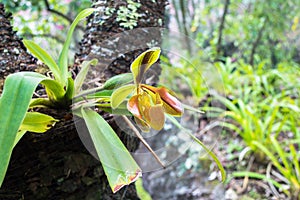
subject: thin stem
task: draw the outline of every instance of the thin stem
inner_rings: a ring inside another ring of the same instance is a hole
[[[74,99],[77,98],[85,96],[91,94],[102,91],[104,88],[102,85],[101,87],[99,87],[87,90],[81,93],[74,97]]]
[[[126,116],[122,115],[122,116],[125,121],[133,131],[136,135],[141,141],[145,146],[152,154],[154,157],[158,162],[164,169],[166,168],[164,164],[162,163],[160,159],[157,155],[152,149],[149,145],[144,139],[140,133],[137,129],[132,123]]]

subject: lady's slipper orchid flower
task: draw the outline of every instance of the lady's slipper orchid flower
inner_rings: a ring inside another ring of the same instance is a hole
[[[163,128],[165,121],[165,113],[175,116],[182,116],[183,110],[181,102],[175,98],[172,94],[173,92],[164,87],[155,87],[141,83],[143,79],[145,72],[158,60],[161,51],[160,48],[153,48],[144,52],[135,59],[131,66],[131,71],[133,75],[134,79],[134,84],[125,85],[115,90],[111,97],[111,104],[112,108],[117,108],[130,94],[134,92],[134,95],[130,97],[127,104],[127,108],[134,116],[136,122],[141,129],[145,132],[149,131],[150,127],[156,130],[160,130]]]

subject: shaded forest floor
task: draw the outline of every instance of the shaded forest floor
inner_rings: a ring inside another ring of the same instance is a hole
[[[241,157],[242,150],[246,147],[241,138],[237,135],[221,128],[214,128],[205,133],[201,132],[202,126],[212,122],[205,120],[200,121],[196,116],[186,114],[181,122],[184,126],[192,129],[195,135],[217,155],[227,172],[227,178],[230,178],[224,184],[220,182],[220,175],[216,165],[200,147],[186,138],[185,134],[168,124],[166,129],[158,133],[154,136],[146,139],[150,145],[154,150],[159,149],[158,154],[161,159],[168,163],[166,170],[158,166],[154,171],[144,172],[143,177],[144,186],[154,200],[158,199],[175,200],[181,199],[200,200],[231,200],[272,199],[276,199],[267,182],[258,179],[238,178],[231,178],[234,171],[251,171],[264,173],[268,163],[262,163],[254,160],[254,156],[249,153]],[[141,167],[152,165],[156,162],[150,155],[140,163]],[[145,152],[147,151],[141,143],[138,152]],[[288,199],[282,194],[280,194],[282,198]]]

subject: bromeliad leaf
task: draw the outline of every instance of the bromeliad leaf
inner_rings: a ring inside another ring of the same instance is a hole
[[[133,62],[131,65],[131,72],[133,73],[135,84],[137,84],[141,83],[143,76],[148,69],[159,59],[160,53],[161,52],[160,48],[156,47],[148,50],[139,55]]]
[[[111,105],[113,109],[118,107],[129,95],[130,94],[133,92],[136,87],[136,86],[131,84],[129,85],[125,85],[121,87],[120,87],[113,92],[111,98]]]
[[[23,42],[26,48],[37,58],[42,62],[50,69],[54,76],[57,81],[61,84],[63,84],[63,80],[58,66],[52,57],[43,49],[38,45],[32,41],[27,40],[23,40]]]
[[[8,76],[5,82],[3,91],[2,95],[0,99],[0,145],[1,149],[0,154],[0,188],[3,181],[8,165],[14,144],[15,139],[19,128],[24,118],[28,108],[33,93],[35,89],[40,82],[49,78],[37,73],[31,72],[22,72],[14,74]]]
[[[74,96],[75,92],[74,81],[72,77],[68,77],[67,81],[68,80],[67,88],[64,98],[65,96],[64,100],[65,98],[66,102],[64,102],[66,106],[70,104],[71,100]]]
[[[50,100],[54,102],[57,101],[61,100],[63,99],[65,95],[65,91],[62,85],[58,82],[52,79],[48,79],[44,80],[40,83],[43,84],[45,86],[46,92]]]
[[[106,81],[103,87],[103,89],[109,90],[118,88],[119,87],[123,85],[128,84],[133,81],[133,78],[132,73],[123,73],[125,74],[120,74],[112,77]]]
[[[58,63],[62,78],[65,82],[64,84],[67,84],[68,72],[68,52],[72,37],[74,30],[77,25],[80,21],[88,16],[93,13],[95,9],[91,8],[89,8],[80,12],[75,19],[71,25],[67,35],[67,38],[65,42],[62,50],[59,57]]]
[[[59,120],[56,120],[53,118],[51,116],[36,112],[27,112],[25,118],[22,123],[16,136],[13,147],[14,146],[15,146],[24,135],[27,131],[39,133],[43,133],[45,132],[55,125],[55,123]]]
[[[19,141],[25,134],[27,131],[25,130],[19,130],[17,133],[16,137],[15,138],[14,144],[13,145],[13,149],[15,146]]]
[[[90,65],[94,65],[93,66],[97,65],[98,61],[97,59],[93,59],[89,61],[84,61],[81,65],[81,69],[77,76],[76,77],[75,81],[74,82],[75,90],[75,94],[78,94],[79,93],[83,83],[85,79],[89,69]]]
[[[83,118],[85,122],[90,133],[91,137],[104,170],[109,182],[111,188],[113,192],[116,192],[124,186],[134,182],[137,178],[141,176],[141,170],[137,164],[119,138],[110,126],[97,112],[87,109],[82,109],[80,114]]]
[[[41,133],[45,132],[55,125],[55,123],[59,120],[56,120],[52,117],[48,115],[36,112],[27,112],[25,117],[19,129],[20,130],[24,130],[37,133]]]

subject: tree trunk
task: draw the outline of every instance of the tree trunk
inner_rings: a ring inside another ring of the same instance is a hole
[[[90,78],[91,79],[102,82],[114,75],[128,72],[130,64],[140,53],[152,46],[160,46],[162,30],[161,29],[164,25],[164,14],[167,1],[165,0],[157,0],[153,1],[145,0],[140,0],[136,13],[140,16],[135,19],[137,23],[134,29],[127,28],[122,25],[123,21],[120,12],[124,7],[128,6],[127,0],[118,0],[114,1],[104,0],[93,0],[93,6],[99,11],[90,17],[81,45],[80,52],[75,57],[76,67],[85,60],[96,58],[99,60],[99,65],[95,68],[93,68],[93,73]],[[152,72],[156,75],[160,74],[160,68],[157,66],[152,67]],[[132,9],[128,9],[129,14],[135,13]],[[156,77],[152,82],[157,81],[157,75]],[[112,8],[111,12],[108,11]]]
[[[78,199],[138,199],[135,189],[133,184],[125,187],[115,194],[112,193],[100,163],[85,148],[77,133],[72,117],[72,113],[67,110],[47,110],[39,110],[51,115],[60,120],[53,129],[44,134],[37,134],[27,133],[16,146],[13,152],[7,173],[4,181],[0,190],[0,199]],[[153,33],[149,33],[149,29],[139,29],[135,35],[142,34],[134,40],[130,36],[134,32],[128,32],[123,36],[122,43],[113,43],[121,38],[115,35],[115,34],[130,30],[121,26],[117,19],[117,11],[109,16],[105,15],[105,8],[118,8],[128,5],[126,0],[112,1],[104,1],[100,0],[94,2],[93,6],[99,10],[89,20],[81,46],[80,52],[76,56],[76,68],[83,61],[90,58],[96,57],[100,63],[95,70],[90,73],[89,78],[97,82],[103,82],[111,76],[129,71],[130,64],[135,57],[147,47],[145,44],[156,42],[155,46],[159,46],[161,34],[158,29]],[[5,26],[1,24],[0,33],[0,49],[6,48],[16,45],[12,50],[20,52],[26,61],[20,60],[20,57],[13,59],[12,54],[0,54],[1,71],[0,78],[4,79],[8,72],[15,72],[26,69],[32,69],[31,66],[35,66],[36,60],[26,53],[26,51],[20,39],[16,37],[9,23],[8,16],[4,12],[3,7],[0,6],[0,24],[4,21]],[[162,25],[166,1],[162,0],[151,1],[143,0],[138,11],[141,15],[138,19],[137,27],[161,27]],[[138,140],[122,131],[121,129],[111,115],[105,113],[101,113],[104,117],[113,127],[129,151],[134,151],[138,146]],[[1,46],[4,39],[8,38],[9,35],[9,39],[2,44],[10,44]],[[16,66],[24,66],[21,70],[19,68],[12,70]],[[79,122],[79,126],[85,127],[85,123]],[[155,74],[159,74],[159,67],[157,66]],[[125,45],[119,48],[120,44]],[[99,20],[104,20],[99,24]],[[150,39],[146,40],[149,35]],[[151,40],[155,37],[155,41]],[[1,70],[7,68],[9,70]]]
[[[2,91],[3,83],[7,75],[14,72],[30,70],[34,70],[36,61],[32,56],[27,53],[25,47],[14,31],[10,23],[11,18],[11,14],[5,13],[3,4],[0,4],[0,92]]]

